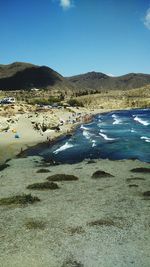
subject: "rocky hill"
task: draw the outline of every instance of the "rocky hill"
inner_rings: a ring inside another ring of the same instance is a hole
[[[132,73],[125,75],[117,77],[111,77],[105,74],[96,72],[90,72],[88,73],[70,77],[66,78],[77,88],[79,88],[83,90],[94,90],[98,92],[106,90],[127,90],[137,88],[148,85],[150,84],[150,75],[146,74],[140,74]]]

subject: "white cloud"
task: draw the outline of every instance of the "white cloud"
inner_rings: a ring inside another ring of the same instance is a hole
[[[144,24],[150,31],[150,8],[149,8],[146,13],[144,20]]]
[[[60,5],[63,9],[67,9],[71,7],[72,5],[71,0],[60,0]]]

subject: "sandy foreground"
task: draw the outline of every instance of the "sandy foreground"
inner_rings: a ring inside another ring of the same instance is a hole
[[[144,163],[137,161],[120,161],[98,160],[89,164],[85,161],[77,164],[52,166],[45,164],[40,157],[30,157],[24,158],[14,159],[8,162],[9,166],[0,172],[0,198],[8,197],[23,194],[31,194],[38,197],[40,201],[32,204],[24,205],[20,205],[0,206],[0,266],[7,267],[73,267],[128,267],[132,266],[141,267],[146,267],[150,266],[150,256],[149,252],[150,238],[150,234],[149,197],[144,197],[143,192],[149,190],[150,182],[150,175],[142,173],[140,174],[132,173],[131,169],[138,167],[149,167],[149,164]],[[70,174],[78,177],[78,181],[70,181],[56,182],[60,189],[39,191],[39,190],[27,189],[27,186],[34,183],[46,181],[47,177],[54,174]],[[102,170],[114,176],[97,179],[92,179],[91,176],[96,170]],[[42,168],[49,170],[49,173],[36,173]],[[30,222],[33,222],[30,228]]]
[[[29,194],[41,200],[32,204],[20,205],[0,205],[0,267],[25,267],[29,266],[34,267],[110,267],[114,266],[121,267],[150,267],[150,256],[149,252],[150,242],[150,219],[149,212],[150,206],[149,202],[150,198],[142,194],[149,190],[150,182],[150,173],[132,173],[131,169],[139,167],[149,167],[149,163],[143,163],[136,160],[123,160],[119,161],[97,160],[90,164],[86,161],[77,164],[52,166],[50,163],[44,163],[41,157],[28,157],[9,160],[4,168],[0,169],[0,199],[24,194]],[[7,158],[12,158],[23,149],[41,142],[47,141],[47,138],[54,139],[62,134],[68,133],[75,126],[82,122],[82,118],[88,114],[96,114],[106,110],[92,110],[89,112],[85,108],[71,111],[63,110],[58,110],[37,113],[32,111],[21,114],[9,115],[0,117],[0,129],[3,129],[0,133],[0,161],[1,165]],[[59,188],[55,190],[39,190],[27,189],[28,185],[45,182],[47,177],[55,174],[69,174],[74,175],[80,179],[73,181],[66,181],[56,182]],[[54,126],[58,125],[61,121],[65,122],[60,127],[60,131],[51,130],[43,131],[34,129],[35,122],[41,126],[43,122],[47,125]],[[92,179],[93,173],[99,170],[107,172],[114,177],[105,177],[96,179]],[[79,116],[81,120],[72,124],[72,120]],[[46,173],[37,173],[41,168],[48,171]],[[5,131],[3,130],[9,125],[9,130]],[[17,133],[20,138],[14,138]],[[74,111],[76,115],[72,115]]]

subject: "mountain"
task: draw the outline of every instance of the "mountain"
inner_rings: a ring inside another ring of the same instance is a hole
[[[71,94],[85,94],[91,92],[96,92],[112,90],[126,90],[130,89],[139,88],[143,86],[150,85],[150,75],[146,74],[138,74],[132,73],[118,77],[111,77],[103,73],[95,72],[91,72],[84,74],[79,75],[70,77],[64,77],[57,72],[50,68],[46,66],[39,66],[27,63],[17,62],[7,65],[0,65],[0,90],[10,91],[13,90],[29,90],[33,88],[55,90],[55,89],[62,93]]]
[[[70,77],[66,78],[77,88],[81,88],[83,90],[93,90],[97,91],[108,90],[125,90],[137,88],[150,84],[150,75],[148,74],[140,74],[132,73],[125,75],[117,77],[112,77],[102,73],[96,72],[90,72],[88,73]]]
[[[0,90],[19,90],[21,89],[28,90],[32,88],[39,88],[50,89],[56,86],[61,88],[61,87],[69,89],[72,89],[72,87],[68,81],[62,76],[61,75],[50,68],[45,66],[39,66],[27,63],[17,62],[7,65],[0,65]]]

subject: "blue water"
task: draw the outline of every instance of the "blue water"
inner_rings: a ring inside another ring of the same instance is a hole
[[[85,159],[99,159],[99,158],[116,160],[123,159],[138,159],[145,162],[150,162],[150,109],[136,109],[138,110],[118,111],[112,112],[96,115],[91,123],[82,125],[77,128],[73,136],[67,138],[67,137],[62,138],[55,143],[54,145],[47,148],[40,149],[38,152],[39,155],[47,159],[52,159],[57,162],[66,163],[72,163],[79,162]]]

